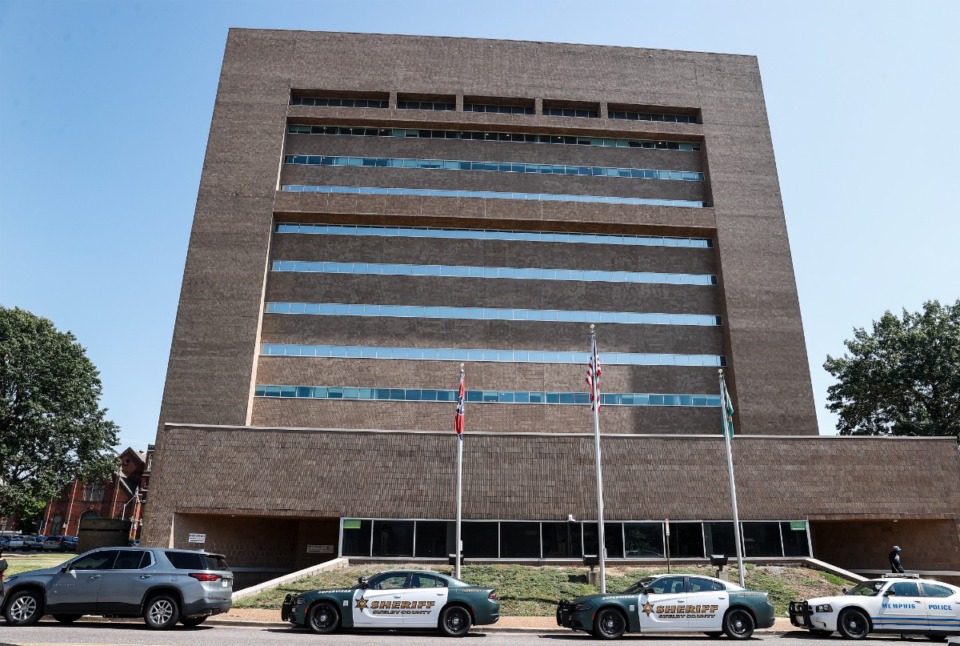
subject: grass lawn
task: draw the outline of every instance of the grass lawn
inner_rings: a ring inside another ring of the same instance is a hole
[[[549,616],[555,614],[557,600],[599,591],[587,583],[587,567],[543,567],[516,565],[465,565],[462,569],[462,579],[473,585],[496,588],[501,604],[501,614],[512,616]],[[843,585],[850,585],[838,577],[801,567],[759,566],[747,564],[745,576],[746,587],[768,591],[778,616],[786,616],[789,601],[814,596],[838,595]],[[382,565],[356,566],[324,573],[280,586],[256,596],[236,601],[235,607],[279,609],[286,594],[314,589],[352,587],[359,576],[370,576],[386,569],[429,569],[452,575],[452,568],[448,566],[426,566],[419,564],[398,564],[389,568]],[[607,591],[612,592],[622,590],[647,574],[666,573],[666,568],[613,566],[607,568]],[[713,576],[715,570],[710,567],[673,567],[672,572]],[[736,568],[729,570],[729,579],[734,582],[739,581]]]
[[[9,567],[4,575],[8,577],[21,572],[52,567],[56,566],[75,556],[73,553],[52,552],[48,553],[39,552],[23,554],[7,553],[3,557],[7,562]]]

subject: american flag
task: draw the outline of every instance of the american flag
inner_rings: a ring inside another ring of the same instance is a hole
[[[463,372],[461,375],[459,386],[455,419],[455,431],[459,438],[462,434],[464,427],[465,399],[465,386]]]
[[[586,382],[590,389],[590,395],[591,409],[599,410],[600,404],[600,377],[602,373],[602,369],[598,353],[597,352],[595,340],[592,342],[591,357],[588,363],[588,368]],[[594,366],[594,358],[596,358],[596,366]]]

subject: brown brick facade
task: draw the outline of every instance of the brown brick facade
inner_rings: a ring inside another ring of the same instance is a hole
[[[146,537],[151,543],[181,545],[190,531],[207,532],[213,547],[261,569],[304,563],[306,543],[328,540],[340,517],[452,519],[452,403],[410,401],[361,401],[255,396],[258,385],[452,390],[456,385],[459,361],[261,356],[261,344],[586,352],[589,323],[266,313],[270,303],[314,303],[719,315],[721,325],[600,324],[600,352],[722,356],[737,412],[736,458],[742,520],[809,520],[818,524],[815,550],[847,559],[828,523],[870,521],[862,535],[879,541],[895,520],[912,532],[929,526],[949,547],[928,562],[960,568],[955,524],[958,457],[949,442],[818,438],[799,304],[757,61],[754,57],[562,44],[358,34],[230,30],[187,258],[162,407]],[[589,519],[595,506],[590,412],[588,406],[470,403],[467,414],[464,515],[474,519]],[[602,416],[608,520],[728,520],[730,508],[717,406],[606,406]],[[271,272],[274,260],[707,274],[716,277],[716,285]],[[278,232],[278,223],[347,225],[695,238],[710,241],[707,248],[400,236],[318,235]],[[675,181],[564,173],[287,164],[284,154],[698,171],[705,181]],[[584,367],[573,363],[467,362],[468,390],[585,393]],[[682,365],[618,365],[604,366],[604,393],[717,395],[717,367]],[[470,191],[703,201],[703,207],[467,197],[298,193],[282,190],[285,184]],[[394,128],[694,143],[698,150],[394,136]],[[292,105],[290,96],[369,97],[388,99],[389,108]],[[536,107],[530,115],[465,112],[464,102],[504,96]],[[452,96],[456,111],[399,110],[398,96]],[[287,133],[290,124],[383,129],[383,136]],[[611,109],[697,116],[698,123],[609,119]],[[548,116],[542,106],[591,103],[598,117]],[[264,540],[272,522],[283,524],[276,547]],[[882,486],[899,488],[895,508]],[[928,496],[930,486],[947,491],[942,498]]]

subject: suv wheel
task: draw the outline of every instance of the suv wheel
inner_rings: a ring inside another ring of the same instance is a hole
[[[144,620],[147,626],[152,629],[163,630],[170,629],[176,624],[180,617],[180,612],[178,603],[175,598],[167,594],[161,594],[150,599],[146,605],[144,612]]]
[[[6,604],[5,609],[5,617],[8,624],[18,626],[30,625],[36,623],[42,615],[42,601],[39,593],[32,590],[22,590],[11,595]]]

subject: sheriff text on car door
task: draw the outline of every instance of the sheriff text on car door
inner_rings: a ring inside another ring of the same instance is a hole
[[[412,626],[436,627],[441,610],[446,603],[448,590],[441,579],[425,574],[396,574],[371,579],[368,589],[355,590],[352,613],[355,627],[389,627]]]

